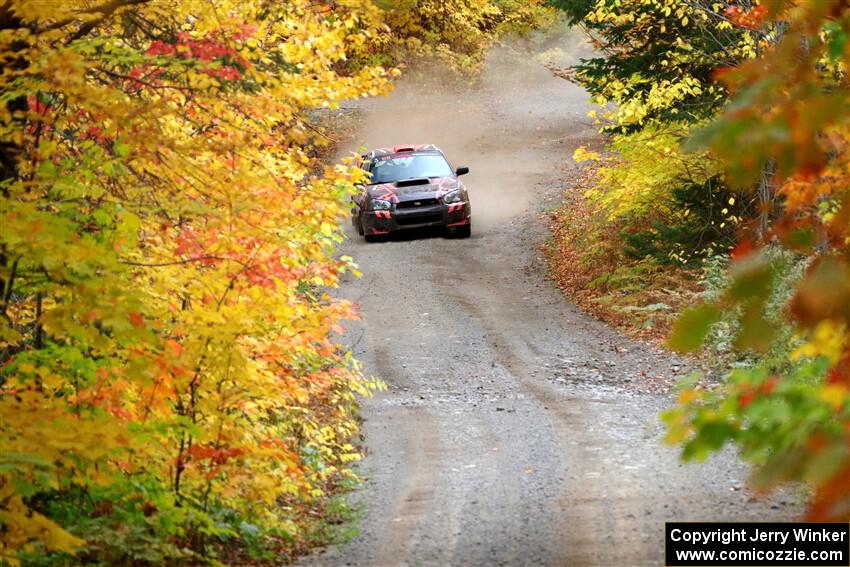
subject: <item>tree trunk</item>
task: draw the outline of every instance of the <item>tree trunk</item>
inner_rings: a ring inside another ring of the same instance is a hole
[[[774,180],[776,167],[774,160],[769,160],[762,168],[758,189],[759,209],[758,240],[764,240],[767,234],[774,209],[775,193]]]

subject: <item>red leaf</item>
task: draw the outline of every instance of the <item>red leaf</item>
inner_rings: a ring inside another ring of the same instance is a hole
[[[743,259],[751,255],[756,249],[756,247],[751,239],[747,238],[736,245],[731,254],[732,260],[737,261]]]
[[[136,311],[132,311],[127,314],[132,325],[136,327],[143,327],[145,323],[144,316],[143,318],[142,314]]]

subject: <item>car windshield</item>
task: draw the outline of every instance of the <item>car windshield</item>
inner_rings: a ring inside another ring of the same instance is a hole
[[[394,155],[378,157],[372,163],[370,167],[371,177],[371,184],[389,183],[408,179],[442,177],[454,174],[445,158],[439,154],[409,154],[407,155]]]

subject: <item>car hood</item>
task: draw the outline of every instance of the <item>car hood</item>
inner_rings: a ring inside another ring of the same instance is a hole
[[[369,186],[368,190],[370,198],[388,200],[395,203],[426,198],[437,198],[459,188],[460,184],[456,178],[451,177],[428,179],[424,178],[407,180],[391,183],[386,183]]]

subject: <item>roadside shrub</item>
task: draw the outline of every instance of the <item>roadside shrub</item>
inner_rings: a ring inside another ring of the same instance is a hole
[[[598,162],[590,162],[574,178],[576,182],[565,191],[565,203],[553,212],[551,219],[552,237],[544,248],[548,261],[550,275],[560,288],[575,304],[632,335],[659,340],[666,334],[676,312],[693,301],[701,291],[696,270],[672,270],[648,256],[638,259],[625,256],[622,235],[629,218],[625,216],[613,221],[609,217],[609,211],[594,199],[591,189],[596,185]]]
[[[767,246],[752,260],[770,265],[774,283],[764,309],[765,320],[775,332],[775,337],[769,351],[757,354],[735,350],[735,338],[740,332],[740,321],[743,314],[742,306],[724,312],[722,317],[712,327],[706,338],[705,349],[719,356],[715,362],[718,367],[730,366],[739,367],[751,366],[760,362],[766,362],[768,367],[777,372],[788,366],[790,356],[803,342],[790,322],[789,311],[794,292],[811,261],[808,257],[791,252],[778,246]],[[733,281],[729,271],[730,259],[728,254],[720,254],[707,259],[704,263],[702,281],[704,287],[703,298],[705,302],[715,302],[728,292]]]
[[[683,180],[682,184],[671,189],[669,213],[654,215],[644,222],[651,224],[649,229],[628,228],[620,233],[624,243],[624,253],[627,257],[638,259],[649,257],[662,265],[685,265],[689,267],[697,267],[701,261],[717,253],[722,253],[731,248],[735,241],[735,228],[740,219],[749,217],[752,207],[749,199],[725,186],[717,175],[700,183],[694,183]]]

